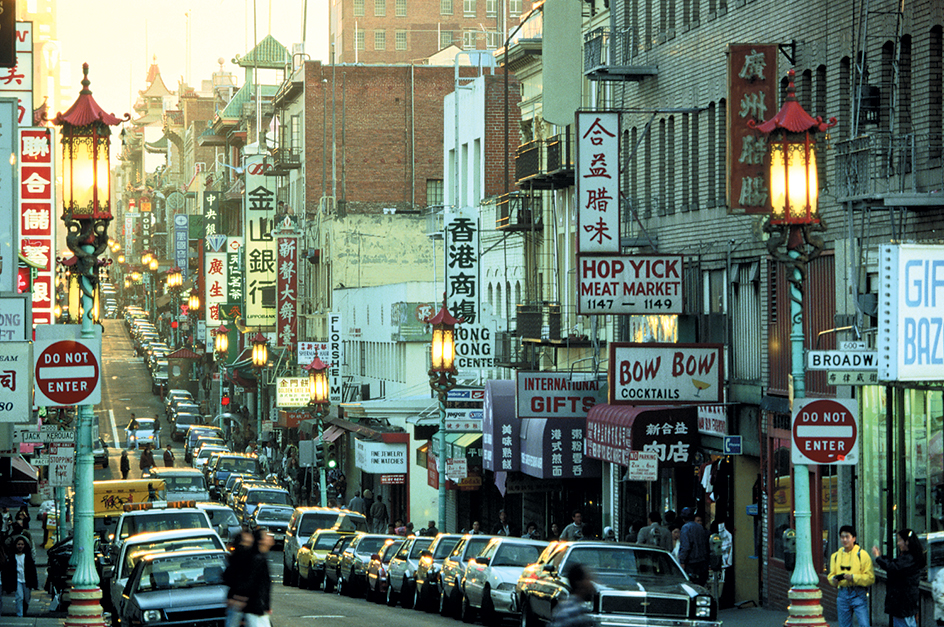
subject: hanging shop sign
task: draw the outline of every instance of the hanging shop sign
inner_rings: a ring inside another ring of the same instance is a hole
[[[944,288],[944,245],[899,244],[880,246],[880,266],[881,270],[877,345],[879,378],[883,381],[944,381]]]
[[[32,338],[32,327],[30,323],[30,310],[29,295],[23,294],[0,296],[0,342],[27,341]]]
[[[16,22],[15,52],[16,64],[11,67],[6,67],[5,71],[0,78],[0,97],[15,97],[18,101],[16,117],[17,124],[27,126],[32,122],[33,104],[33,71],[34,63],[33,40],[33,22]],[[12,4],[6,10],[13,11]]]
[[[342,318],[340,313],[328,313],[328,320],[328,366],[328,377],[330,388],[330,402],[334,404],[342,402],[343,384],[342,371],[343,354],[342,331]]]
[[[464,321],[455,328],[456,367],[460,372],[494,367],[494,336],[490,328],[483,323],[479,306],[481,300],[479,276],[479,229],[477,209],[472,207],[447,208],[444,218],[444,246],[446,293],[446,304],[452,315]]]
[[[684,259],[681,255],[658,256],[602,256],[580,255],[577,260],[578,282],[578,314],[683,314],[683,289]]]
[[[611,404],[646,404],[717,403],[723,401],[723,346],[711,344],[612,343],[610,347],[609,387]]]
[[[617,255],[620,251],[619,209],[620,203],[620,118],[617,112],[576,112],[576,131],[577,143],[575,180],[577,204],[577,254],[612,253]]]
[[[380,474],[395,474],[407,472],[407,463],[408,445],[404,443],[390,443],[366,441],[361,439],[356,439],[355,456],[355,466],[364,472]]]
[[[244,245],[245,241],[243,237],[229,237],[226,245],[227,259],[226,279],[227,287],[226,293],[227,299],[225,304],[220,311],[221,320],[234,320],[238,317],[245,319],[243,314],[245,306],[244,293],[244,268],[243,263]]]
[[[220,309],[228,300],[228,266],[225,236],[212,236],[224,238],[223,246],[216,250],[211,244],[205,252],[204,278],[205,288],[205,318],[212,327],[218,327],[221,322]],[[213,351],[212,346],[207,346],[208,351]]]
[[[777,68],[778,44],[730,44],[728,48],[728,105],[726,110],[727,148],[727,204],[730,213],[772,213],[769,189],[769,152],[767,148],[767,137],[759,131],[748,127],[747,122],[753,120],[758,123],[766,121],[768,108],[775,112],[779,91],[779,76]]]
[[[205,191],[201,193],[203,197],[203,213],[205,230],[205,234],[208,238],[220,234],[221,226],[219,206],[221,193],[214,191]]]
[[[39,266],[32,281],[32,324],[51,324],[55,322],[56,226],[58,221],[56,216],[54,148],[55,144],[54,129],[20,127],[19,131],[18,150],[20,214],[20,234],[19,251],[31,262]]]
[[[19,207],[16,198],[16,173],[15,164],[9,163],[9,160],[3,160],[0,164],[0,224],[8,226],[0,229],[0,292],[18,293],[18,257],[17,253],[20,249],[15,230],[8,225],[14,225]],[[0,154],[14,155],[17,148],[17,101],[11,97],[4,97],[0,93]]]
[[[307,407],[310,399],[309,382],[308,377],[278,377],[276,381],[276,405],[279,407]]]
[[[32,418],[33,384],[33,374],[32,343],[25,341],[4,341],[3,346],[3,354],[0,358],[0,423],[8,423],[23,422]]]
[[[245,259],[245,324],[252,326],[270,326],[276,324],[277,253],[276,244],[271,229],[275,214],[276,178],[265,175],[266,165],[264,155],[253,155],[246,158],[245,189],[243,201],[244,211]]]
[[[290,349],[294,347],[298,336],[298,314],[297,310],[298,300],[298,235],[281,231],[278,237],[277,255],[277,264],[278,274],[277,278],[276,329],[276,346]]]
[[[309,364],[317,357],[321,359],[323,363],[330,364],[329,346],[327,342],[319,342],[301,341],[297,343],[297,365],[304,366]]]
[[[178,214],[174,216],[174,258],[176,266],[180,268],[182,279],[187,280],[189,272],[189,216],[186,214]]]
[[[517,383],[516,392],[517,414],[519,418],[582,418],[586,416],[590,408],[599,403],[606,402],[606,388],[605,381],[578,377],[566,372],[527,372],[517,371],[516,376]]]

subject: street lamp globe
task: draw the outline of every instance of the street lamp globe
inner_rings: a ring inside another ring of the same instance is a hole
[[[153,272],[157,270],[159,266],[159,262],[157,258],[153,257],[151,257],[148,264],[148,269]]]
[[[227,353],[228,349],[228,329],[222,324],[215,332],[214,348],[216,353],[221,356],[221,357]]]
[[[455,373],[455,327],[463,320],[457,319],[450,314],[445,303],[436,315],[426,320],[432,327],[431,358],[431,372],[444,373]]]
[[[329,404],[329,386],[327,378],[327,370],[329,366],[323,363],[321,359],[316,356],[312,362],[303,368],[308,372],[309,384],[309,405],[323,406]]]
[[[267,338],[260,333],[257,333],[252,339],[251,341],[253,345],[252,354],[252,360],[254,367],[261,369],[266,365],[268,358],[267,346],[268,342]]]
[[[200,306],[200,298],[196,292],[192,292],[189,297],[188,302],[188,306],[190,311],[196,313]]]
[[[152,258],[152,256],[150,252],[146,252],[142,255],[141,262],[142,266],[148,267]]]

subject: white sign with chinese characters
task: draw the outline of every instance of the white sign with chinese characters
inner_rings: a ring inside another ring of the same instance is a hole
[[[615,112],[576,112],[577,151],[575,183],[576,188],[578,223],[577,252],[582,254],[593,253],[621,253],[619,225],[620,187],[619,165],[620,153],[620,115]]]
[[[3,343],[3,353],[0,357],[0,423],[28,422],[32,416],[32,381],[33,374],[32,343],[24,341],[8,341]]]
[[[277,258],[276,241],[272,233],[272,225],[275,214],[275,177],[265,175],[268,166],[263,155],[254,155],[246,158],[244,205],[245,261],[245,324],[252,326],[270,326],[276,324]]]
[[[407,473],[407,457],[408,447],[406,443],[390,443],[366,441],[362,439],[356,439],[355,466],[362,471],[369,473]]]
[[[276,384],[276,405],[279,407],[306,407],[310,401],[309,381],[308,377],[278,377]]]
[[[479,226],[477,209],[470,207],[447,208],[444,218],[444,248],[446,291],[446,304],[451,315],[464,321],[457,326],[455,334],[456,352],[455,366],[460,371],[477,371],[494,366],[494,339],[492,331],[483,321],[479,305],[481,298],[479,276]]]

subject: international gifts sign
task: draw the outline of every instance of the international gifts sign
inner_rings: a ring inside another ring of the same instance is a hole
[[[277,302],[276,313],[277,347],[292,348],[296,342],[298,334],[298,236],[293,234],[287,234],[283,231],[278,237],[277,258],[278,275],[277,280]]]
[[[254,155],[246,158],[244,206],[245,252],[245,314],[246,324],[252,326],[265,326],[274,325],[276,321],[277,251],[271,228],[275,214],[275,178],[265,176],[266,167],[265,156]]]
[[[576,186],[578,223],[577,253],[620,253],[619,219],[620,187],[619,167],[620,149],[620,115],[615,112],[577,112],[576,117],[577,145],[575,182]]]
[[[32,307],[34,324],[52,324],[55,320],[55,257],[56,223],[55,209],[54,130],[45,128],[21,128],[18,133],[19,161],[20,234],[19,251],[39,268],[32,284]]]

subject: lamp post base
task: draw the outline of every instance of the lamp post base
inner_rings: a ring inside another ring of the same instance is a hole
[[[823,616],[823,608],[821,603],[822,591],[817,588],[808,588],[792,587],[788,593],[790,604],[788,608],[789,616],[783,625],[787,627],[829,627]]]
[[[71,588],[70,593],[70,603],[67,616],[63,623],[65,627],[106,627],[101,604],[102,592],[97,586],[89,588]]]

